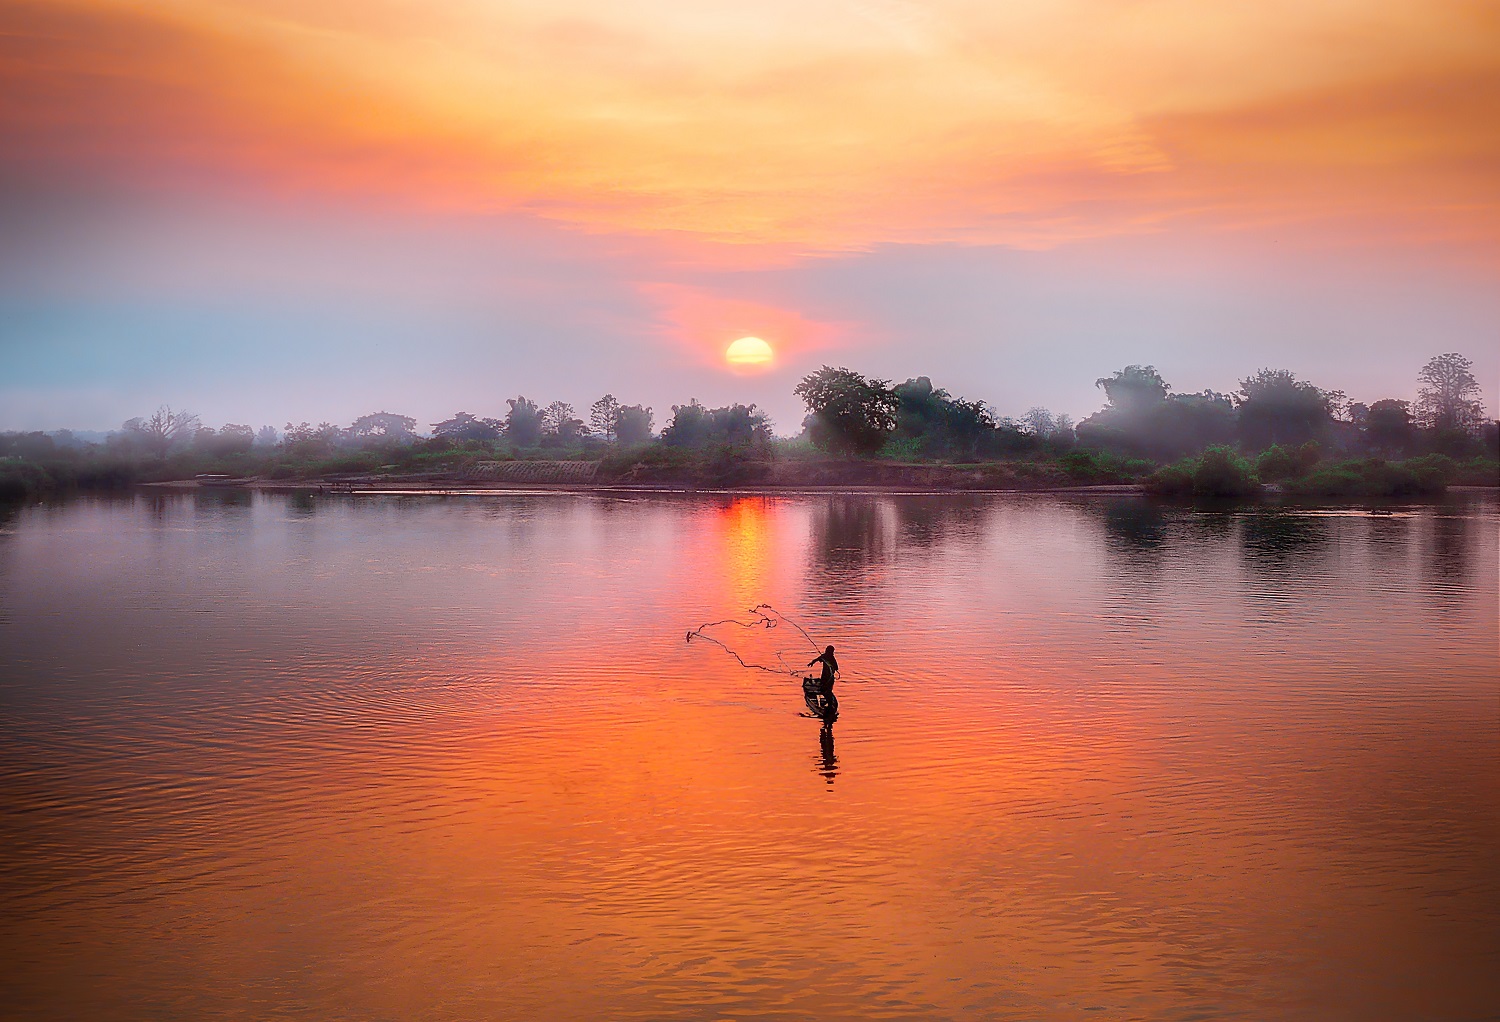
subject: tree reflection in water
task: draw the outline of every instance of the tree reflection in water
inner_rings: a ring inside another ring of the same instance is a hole
[[[806,587],[807,596],[815,603],[831,604],[858,601],[879,585],[879,576],[868,569],[887,560],[893,548],[889,524],[876,498],[859,495],[836,495],[828,498],[813,514],[811,554]]]
[[[1323,558],[1329,540],[1331,525],[1328,519],[1317,516],[1269,510],[1246,514],[1243,518],[1241,545],[1246,565],[1257,574],[1274,579],[1285,577],[1290,573],[1305,575]]]
[[[1474,545],[1469,532],[1470,520],[1464,516],[1461,506],[1450,505],[1434,509],[1423,552],[1423,572],[1428,589],[1439,603],[1450,609],[1462,608],[1471,568],[1470,555]]]

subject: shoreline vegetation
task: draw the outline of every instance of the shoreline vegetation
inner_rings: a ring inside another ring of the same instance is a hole
[[[652,408],[622,405],[610,394],[591,405],[587,425],[562,401],[542,407],[524,397],[511,398],[501,419],[460,412],[419,436],[414,418],[384,411],[363,416],[347,427],[288,423],[283,430],[227,424],[215,431],[193,414],[164,407],[97,439],[65,432],[0,433],[0,499],[27,499],[58,492],[126,490],[140,485],[178,489],[248,487],[261,489],[414,492],[550,489],[603,489],[894,492],[910,491],[1139,492],[1169,500],[1384,499],[1438,495],[1451,486],[1500,487],[1500,425],[1485,416],[1468,359],[1449,353],[1430,360],[1417,377],[1422,389],[1416,403],[1388,398],[1366,405],[1278,370],[1263,369],[1231,393],[1177,394],[1152,366],[1132,365],[1095,382],[1107,397],[1104,408],[1080,422],[1034,407],[1018,419],[999,416],[988,404],[952,396],[923,376],[897,384],[826,366],[804,378],[794,391],[808,409],[799,436],[779,439],[755,404],[708,408],[695,401],[673,407],[670,421],[656,433]]]

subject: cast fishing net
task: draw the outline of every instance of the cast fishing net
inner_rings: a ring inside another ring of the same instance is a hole
[[[745,668],[793,677],[802,675],[807,669],[800,657],[810,648],[816,656],[824,649],[803,627],[768,604],[760,604],[748,609],[749,620],[730,618],[705,623],[685,633],[687,643],[699,640],[718,646]],[[746,643],[734,640],[745,631],[768,632],[786,626],[798,633],[808,645],[769,650],[768,655],[758,656],[745,650]],[[768,658],[775,660],[775,665],[755,661]],[[795,657],[795,661],[788,661],[788,656]],[[743,630],[736,634],[735,629]]]

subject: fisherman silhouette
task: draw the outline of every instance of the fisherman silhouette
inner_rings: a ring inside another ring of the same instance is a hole
[[[835,648],[830,644],[821,655],[808,662],[808,667],[818,663],[822,663],[822,671],[816,685],[817,707],[813,706],[811,697],[808,699],[809,707],[814,710],[816,715],[828,722],[835,720],[838,714],[838,703],[833,691],[835,675],[839,669],[838,663],[834,655]],[[807,690],[806,682],[812,682],[811,678],[805,679],[804,690]]]

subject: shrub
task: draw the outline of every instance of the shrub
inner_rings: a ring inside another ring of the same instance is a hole
[[[1460,464],[1454,477],[1451,482],[1458,485],[1479,486],[1500,486],[1500,461],[1484,457],[1476,457]]]
[[[1183,497],[1191,495],[1193,487],[1193,459],[1185,459],[1181,461],[1161,468],[1146,479],[1145,484],[1148,491],[1162,496]]]
[[[1185,459],[1159,470],[1145,481],[1149,492],[1170,496],[1192,496],[1202,498],[1241,498],[1257,494],[1259,483],[1249,463],[1228,447],[1214,446],[1206,449],[1199,457]]]
[[[41,467],[28,461],[17,459],[0,461],[0,500],[18,500],[28,498],[52,488],[52,479]]]
[[[1288,478],[1297,473],[1298,463],[1292,452],[1278,445],[1273,445],[1259,454],[1255,464],[1255,470],[1258,477],[1266,481],[1279,481]]]
[[[1146,475],[1153,470],[1153,464],[1147,460],[1124,456],[1115,452],[1091,448],[1069,450],[1058,458],[1058,467],[1066,474],[1070,481],[1084,483],[1097,483],[1120,482]]]
[[[1454,460],[1443,454],[1429,454],[1420,457],[1408,459],[1404,464],[1405,468],[1412,472],[1429,492],[1439,491],[1459,476],[1459,466]]]
[[[1193,494],[1200,497],[1244,497],[1258,492],[1259,483],[1250,465],[1230,448],[1222,446],[1214,446],[1206,449],[1200,456],[1193,474]]]
[[[885,442],[879,452],[880,457],[903,462],[916,461],[923,454],[923,438],[918,436],[904,436],[891,435]]]
[[[1339,462],[1288,484],[1288,492],[1306,496],[1374,497],[1410,496],[1442,492],[1455,469],[1451,460],[1439,455],[1398,463],[1391,463],[1376,457]]]

